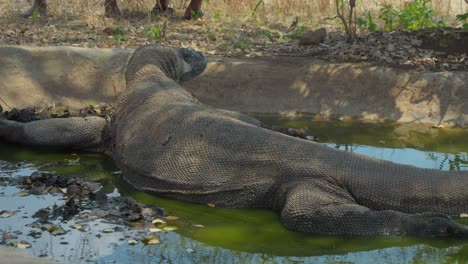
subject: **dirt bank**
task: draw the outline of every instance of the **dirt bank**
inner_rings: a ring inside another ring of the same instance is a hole
[[[403,122],[418,122],[434,124],[447,124],[466,125],[468,118],[468,72],[433,72],[358,63],[330,63],[303,57],[279,57],[235,59],[231,58],[209,57],[210,64],[203,75],[185,84],[185,87],[202,101],[210,105],[237,111],[257,113],[263,115],[280,114],[285,115],[298,113],[325,118],[341,116],[371,120],[385,120]],[[57,102],[61,102],[72,107],[83,107],[83,103],[96,102],[112,102],[117,94],[125,88],[123,77],[124,67],[132,50],[116,49],[89,49],[65,47],[40,48],[8,46],[0,48],[0,95],[4,102],[0,102],[5,107],[22,107]]]
[[[5,246],[0,246],[0,260],[2,260],[2,263],[11,264],[56,264],[59,262],[53,262],[49,260],[31,256],[24,252],[21,252],[21,250],[9,248]]]

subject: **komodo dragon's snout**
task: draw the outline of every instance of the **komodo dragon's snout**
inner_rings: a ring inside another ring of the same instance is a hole
[[[132,55],[127,66],[126,77],[127,83],[134,78],[136,73],[146,66],[151,65],[155,65],[164,72],[166,76],[178,82],[185,82],[197,76],[203,72],[207,65],[207,61],[202,53],[188,48],[181,48],[156,44],[154,45],[148,45],[138,48]]]

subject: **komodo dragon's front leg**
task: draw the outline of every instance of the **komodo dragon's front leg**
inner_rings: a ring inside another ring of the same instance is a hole
[[[85,118],[74,117],[63,119],[49,119],[23,123],[7,120],[0,120],[0,137],[7,141],[24,145],[60,148],[66,148],[81,149],[95,151],[100,151],[104,144],[106,127],[107,122],[104,118],[96,117],[87,117]]]

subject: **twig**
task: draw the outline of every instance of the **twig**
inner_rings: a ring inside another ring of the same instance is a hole
[[[6,107],[10,110],[12,109],[0,95],[0,99]]]
[[[337,17],[341,19],[343,26],[344,24],[345,31],[347,36],[351,38],[351,34],[346,20],[344,16],[343,15],[343,10],[340,11],[340,5],[339,1],[341,0],[336,0],[336,7]]]

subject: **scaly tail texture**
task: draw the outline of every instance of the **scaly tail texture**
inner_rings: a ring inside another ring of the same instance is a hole
[[[107,122],[104,118],[96,117],[89,117],[83,118],[73,117],[64,119],[50,119],[35,121],[27,123],[23,123],[7,120],[0,120],[0,138],[6,141],[23,145],[59,148],[68,148],[101,151],[105,146],[106,138],[105,134],[107,130],[106,127]]]

